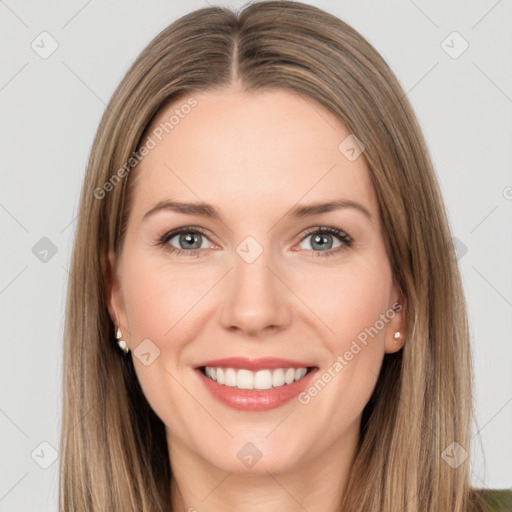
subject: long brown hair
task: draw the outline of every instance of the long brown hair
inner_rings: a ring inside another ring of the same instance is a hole
[[[478,494],[470,487],[468,459],[456,467],[445,460],[446,449],[469,451],[472,414],[472,373],[466,307],[446,214],[426,145],[410,105],[398,81],[378,52],[356,31],[331,14],[299,2],[267,1],[248,5],[238,14],[226,8],[210,7],[194,11],[169,25],[142,51],[117,88],[103,116],[92,147],[81,195],[68,290],[64,346],[63,413],[61,441],[60,506],[61,512],[136,511],[169,511],[171,469],[163,424],[149,406],[138,383],[131,358],[123,358],[115,342],[114,325],[108,313],[105,258],[110,249],[118,255],[122,248],[137,152],[145,142],[146,130],[155,116],[165,105],[198,92],[237,85],[244,90],[283,89],[297,92],[329,109],[362,143],[379,203],[385,241],[394,276],[407,303],[407,340],[402,351],[386,355],[375,390],[363,413],[360,442],[340,512],[464,512],[480,510]]]

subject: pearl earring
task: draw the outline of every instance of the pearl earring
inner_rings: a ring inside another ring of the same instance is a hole
[[[129,350],[125,341],[121,339],[122,337],[122,335],[120,329],[118,327],[116,337],[118,341],[117,342],[118,345],[122,351],[126,354],[130,351]]]
[[[398,343],[399,338],[400,340],[401,335],[399,331],[398,331],[394,333],[394,343]]]

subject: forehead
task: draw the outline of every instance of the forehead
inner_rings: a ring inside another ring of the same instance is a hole
[[[333,114],[310,98],[285,90],[275,90],[247,93],[234,90],[225,90],[217,92],[194,93],[177,101],[160,112],[148,130],[148,136],[153,140],[154,146],[138,165],[133,209],[148,209],[156,202],[170,198],[184,200],[203,201],[217,205],[222,209],[248,212],[277,207],[281,211],[299,202],[309,203],[324,200],[350,199],[362,202],[377,219],[378,210],[364,153],[358,159],[349,159],[343,151],[352,141],[350,132]]]

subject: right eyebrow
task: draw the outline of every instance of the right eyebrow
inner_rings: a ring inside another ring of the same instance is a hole
[[[213,218],[221,220],[221,217],[218,210],[212,205],[205,203],[187,203],[169,200],[165,200],[158,203],[143,216],[143,220],[144,220],[158,212],[168,210],[184,214],[202,216],[208,218]]]

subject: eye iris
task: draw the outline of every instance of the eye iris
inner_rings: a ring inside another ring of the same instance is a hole
[[[312,246],[313,248],[328,249],[332,248],[332,235],[326,234],[317,234],[313,237]],[[319,244],[319,246],[315,248],[315,244]],[[330,243],[329,245],[329,241],[330,239]],[[328,247],[325,246],[328,245]]]
[[[186,233],[188,234],[184,234],[180,235],[180,237],[179,241],[181,246],[185,246],[187,248],[195,249],[200,248],[201,244],[200,234],[194,234]],[[190,243],[193,245],[186,245]]]

